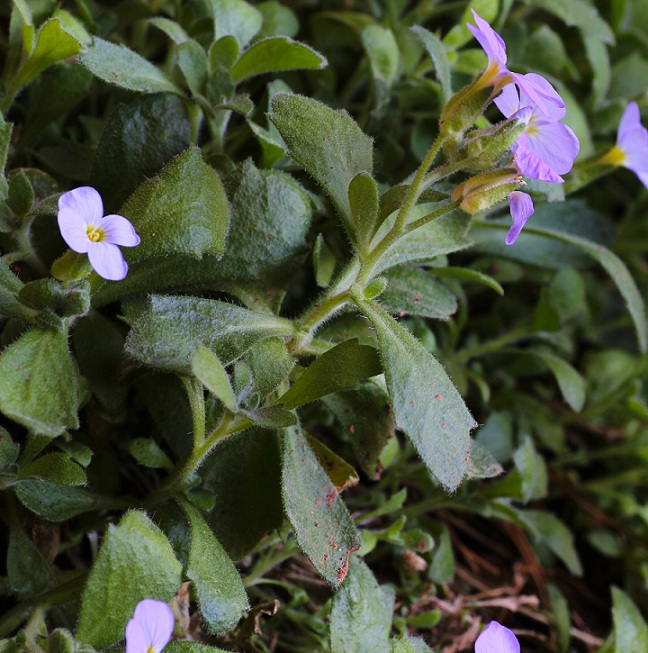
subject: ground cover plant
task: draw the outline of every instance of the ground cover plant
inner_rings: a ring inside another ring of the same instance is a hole
[[[2,79],[0,97],[0,653],[33,653],[269,651],[508,653],[527,651],[622,653],[648,651],[648,486],[648,339],[643,298],[648,280],[648,133],[641,122],[648,94],[648,7],[643,0],[294,1],[196,0],[13,0],[0,6]]]

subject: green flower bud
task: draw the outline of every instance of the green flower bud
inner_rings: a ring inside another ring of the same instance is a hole
[[[471,172],[480,172],[492,169],[509,150],[522,134],[527,126],[525,121],[518,119],[509,119],[488,128],[477,130],[469,133],[463,144],[467,157],[471,159],[470,163],[465,169]]]
[[[502,169],[476,176],[459,185],[454,191],[452,197],[453,201],[460,201],[460,207],[471,215],[488,209],[507,198],[510,193],[517,189],[521,181],[521,176],[516,169]]]

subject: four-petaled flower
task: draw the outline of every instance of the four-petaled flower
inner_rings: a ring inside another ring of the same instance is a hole
[[[126,643],[126,653],[160,653],[169,641],[173,632],[175,621],[174,615],[170,607],[164,602],[151,599],[144,599],[136,607],[133,618],[128,622],[125,633]]]
[[[618,131],[616,146],[602,159],[603,162],[625,167],[633,171],[648,189],[648,130],[641,124],[639,108],[636,102],[631,102],[627,107],[621,119]]]
[[[475,653],[520,653],[520,646],[518,641],[512,631],[495,621],[491,621],[488,625],[476,640],[475,645]]]
[[[61,234],[68,246],[77,253],[86,253],[93,268],[101,277],[110,280],[122,280],[126,275],[129,268],[117,246],[134,247],[140,243],[140,239],[130,222],[124,217],[117,215],[103,216],[103,203],[100,195],[93,187],[84,186],[65,193],[59,198],[58,223]]]
[[[559,122],[566,114],[565,106],[556,102],[548,104],[549,112],[547,116],[543,116],[524,91],[518,92],[514,86],[506,86],[494,101],[498,108],[506,118],[526,117],[528,108],[532,109],[525,131],[511,148],[515,156],[515,164],[521,173],[530,178],[552,183],[563,183],[562,175],[570,171],[580,148],[579,140],[569,127]],[[539,75],[531,73],[524,76],[539,88],[543,88],[548,96],[553,95],[561,102],[558,94],[548,81]]]
[[[476,26],[467,23],[468,28],[484,50],[488,58],[488,66],[481,79],[484,85],[488,84],[493,86],[495,94],[512,82],[532,100],[533,105],[545,116],[549,116],[552,110],[565,106],[562,100],[555,91],[548,93],[546,87],[537,85],[534,79],[522,74],[510,71],[507,67],[506,45],[500,35],[495,32],[488,22],[480,17],[473,9],[472,11]]]

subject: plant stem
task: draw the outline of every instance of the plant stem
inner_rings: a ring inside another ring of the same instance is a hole
[[[193,434],[194,450],[199,447],[205,442],[205,408],[204,393],[202,383],[192,376],[181,375],[180,379],[186,391],[191,409],[193,425]]]

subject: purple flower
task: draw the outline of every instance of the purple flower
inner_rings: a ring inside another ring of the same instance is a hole
[[[528,219],[534,212],[534,206],[531,197],[526,193],[519,191],[513,191],[508,197],[510,211],[513,223],[506,237],[505,241],[507,245],[512,245],[516,240]]]
[[[547,103],[549,114],[542,116],[524,90],[517,91],[514,86],[506,86],[494,101],[506,118],[519,117],[523,119],[528,115],[528,107],[532,108],[525,131],[511,148],[515,155],[515,164],[521,173],[530,178],[552,183],[563,183],[561,175],[569,172],[578,153],[580,145],[577,137],[569,127],[559,122],[565,116],[566,110],[559,96],[551,84],[539,75],[532,73],[522,76],[539,88],[543,89],[547,97],[553,96],[560,101]]]
[[[520,653],[520,644],[512,631],[492,620],[476,640],[475,645],[475,653]]]
[[[544,85],[538,85],[535,80],[519,73],[514,73],[507,68],[507,61],[506,46],[503,40],[484,19],[483,20],[473,9],[472,11],[476,26],[467,23],[468,28],[484,50],[488,57],[488,67],[482,77],[484,85],[492,84],[496,92],[511,83],[516,84],[531,100],[534,106],[545,116],[549,116],[554,107],[564,107],[564,103],[555,91],[548,93]]]
[[[122,280],[126,275],[129,268],[117,246],[134,247],[140,243],[140,239],[130,222],[124,217],[117,215],[110,215],[103,217],[103,205],[101,197],[93,187],[84,186],[65,193],[59,199],[58,224],[62,237],[70,248],[78,253],[87,253],[90,263],[95,271],[102,277],[109,280]]]
[[[627,107],[620,122],[616,146],[606,157],[611,163],[623,166],[633,171],[648,189],[648,130],[641,124],[639,109],[636,102],[631,102]]]
[[[144,599],[136,607],[133,618],[128,622],[125,633],[126,641],[126,653],[160,653],[170,640],[175,624],[175,617],[170,607],[164,602],[151,599]]]

